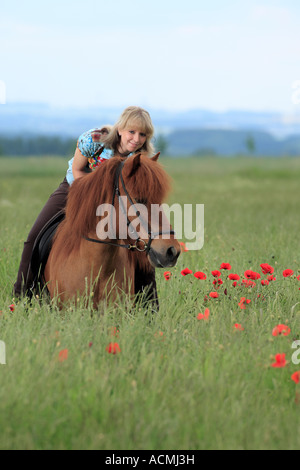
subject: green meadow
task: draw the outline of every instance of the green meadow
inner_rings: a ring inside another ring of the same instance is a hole
[[[0,158],[0,339],[6,346],[6,364],[0,364],[0,449],[200,450],[205,449],[300,449],[300,387],[290,377],[300,369],[294,359],[298,349],[292,349],[293,342],[300,338],[300,257],[299,247],[300,158],[203,157],[199,158],[160,159],[173,180],[173,189],[167,202],[205,204],[205,240],[202,250],[183,252],[169,280],[164,279],[164,270],[157,270],[160,311],[153,315],[138,303],[133,307],[126,300],[94,312],[80,303],[61,311],[47,301],[36,298],[30,304],[13,298],[11,294],[19,264],[23,243],[40,209],[65,176],[67,158]],[[258,272],[261,276],[251,288],[242,283],[246,269]],[[276,279],[263,286],[260,280],[268,280],[260,266],[263,262],[273,266]],[[272,336],[273,329],[282,323],[290,329],[290,335]],[[214,287],[212,270],[220,270],[223,284]],[[272,367],[278,353],[286,355],[281,367]],[[112,341],[120,347],[116,354],[109,353],[106,348]],[[235,288],[227,277],[231,272],[240,275]],[[206,273],[206,279],[198,279],[192,274],[198,271]],[[242,310],[240,301],[242,296],[251,301]],[[220,269],[221,263],[230,263],[231,271]],[[209,308],[208,320],[197,318]],[[290,277],[282,276],[285,269],[294,271]],[[210,298],[210,292],[217,292],[218,298]],[[186,267],[193,273],[181,275]]]

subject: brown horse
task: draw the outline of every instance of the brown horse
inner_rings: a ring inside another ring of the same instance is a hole
[[[51,298],[58,296],[62,303],[70,299],[75,300],[83,294],[93,295],[93,303],[96,308],[98,303],[108,297],[115,299],[118,292],[134,295],[135,273],[136,267],[148,273],[157,267],[171,267],[175,265],[181,250],[168,221],[160,209],[158,217],[151,216],[151,207],[159,208],[170,190],[169,178],[158,162],[158,154],[152,158],[139,154],[125,159],[114,157],[102,163],[94,172],[76,180],[70,188],[66,209],[66,217],[57,230],[45,269],[44,276]],[[104,230],[104,220],[109,226],[109,230]],[[107,207],[105,214],[100,210]],[[124,225],[126,228],[124,237]]]

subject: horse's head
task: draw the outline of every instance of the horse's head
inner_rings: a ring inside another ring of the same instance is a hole
[[[162,205],[170,189],[170,182],[168,176],[161,166],[157,161],[159,156],[159,153],[152,158],[139,154],[130,157],[126,159],[119,177],[119,184],[120,196],[119,201],[123,214],[123,221],[119,220],[118,232],[121,228],[121,224],[128,227],[128,239],[134,239],[137,250],[141,251],[145,251],[152,266],[164,268],[174,266],[176,263],[181,251],[180,245],[164,212]]]

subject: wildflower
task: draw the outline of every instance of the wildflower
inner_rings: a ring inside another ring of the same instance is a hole
[[[220,295],[216,292],[210,292],[209,297],[214,298],[218,298],[219,296]]]
[[[202,272],[199,271],[194,273],[194,277],[198,278],[196,279],[205,280],[206,278],[206,274]]]
[[[213,281],[213,285],[218,285],[216,284],[221,285],[223,284],[223,281],[220,279],[216,279]]]
[[[187,252],[188,250],[188,249],[185,244],[184,242],[180,242],[181,247],[181,251],[183,252]]]
[[[256,283],[253,281],[249,279],[244,279],[246,280],[242,280],[242,282],[245,286],[246,287],[252,287],[252,288],[256,286]]]
[[[64,349],[60,351],[58,356],[59,362],[63,362],[67,360],[68,358],[68,349]]]
[[[217,270],[215,270],[210,273],[215,277],[220,277],[221,276],[221,272]]]
[[[9,307],[10,311],[13,312],[14,312],[15,308],[15,305],[13,304],[12,303]]]
[[[297,384],[299,383],[300,379],[300,371],[296,371],[298,372],[294,372],[291,376],[291,379]]]
[[[266,263],[261,264],[260,266],[262,270],[263,274],[273,274],[274,270],[274,268],[268,264]]]
[[[300,275],[298,275],[297,277],[297,281],[298,279],[300,282]]]
[[[282,274],[283,274],[284,277],[290,277],[294,274],[293,270],[289,269],[285,269],[287,270],[284,270]]]
[[[89,348],[91,348],[93,344],[93,342],[89,342]]]
[[[232,285],[234,287],[238,286],[237,285],[237,281],[234,281]]]
[[[289,327],[283,324],[279,324],[273,329],[272,334],[274,336],[278,336],[280,335],[287,336],[289,335],[291,331]]]
[[[272,365],[271,363],[271,367],[276,368],[282,368],[286,366],[287,362],[285,358],[285,354],[283,353],[281,354],[276,354],[275,357],[275,361]]]
[[[232,267],[231,266],[229,263],[221,263],[220,268],[221,269],[227,270],[231,270]]]
[[[208,308],[206,308],[204,314],[200,313],[197,315],[197,319],[200,320],[207,320],[209,319],[210,311]]]
[[[268,281],[275,281],[276,279],[277,278],[272,275],[269,275],[267,278]]]
[[[235,323],[234,327],[236,330],[243,331],[244,329],[241,324]]]
[[[164,274],[165,281],[166,279],[167,281],[170,280],[170,279],[172,275],[173,274],[169,271],[165,271]]]
[[[258,279],[262,276],[260,274],[251,270],[246,270],[244,274],[247,279],[250,279],[254,280]]]
[[[181,273],[184,277],[185,276],[189,274],[193,274],[193,271],[187,268],[185,268],[185,269],[181,271]]]
[[[115,355],[116,354],[121,352],[121,350],[118,343],[112,343],[112,342],[107,345],[106,350],[109,353],[111,353]]]
[[[241,309],[246,309],[245,303],[248,304],[252,301],[249,299],[244,298],[246,297],[241,297],[240,302],[238,304]]]
[[[240,276],[237,274],[232,274],[234,273],[230,274],[229,273],[228,279],[231,280],[237,281],[240,280]]]
[[[266,286],[269,285],[269,281],[267,280],[261,280],[261,284],[262,286]]]

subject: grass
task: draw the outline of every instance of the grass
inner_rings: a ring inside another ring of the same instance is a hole
[[[49,195],[62,180],[66,167],[65,159],[54,158],[26,159],[0,159],[0,234],[0,339],[6,343],[6,365],[0,365],[1,382],[0,395],[0,449],[86,449],[121,450],[271,449],[299,449],[299,391],[290,375],[300,367],[292,363],[292,342],[300,336],[300,284],[296,277],[300,264],[299,243],[300,159],[240,158],[161,159],[174,181],[169,203],[203,203],[205,207],[205,242],[202,251],[183,252],[169,282],[164,280],[163,271],[157,271],[161,312],[153,317],[138,305],[133,309],[121,301],[118,307],[108,306],[105,312],[93,313],[79,305],[60,312],[55,307],[36,298],[30,306],[15,302],[15,311],[10,312],[11,292],[22,250],[22,244],[36,216]],[[232,271],[242,276],[246,268],[261,272],[260,263],[268,263],[275,268],[276,281],[263,288],[258,280],[254,288],[233,287],[223,271],[219,299],[204,300],[213,289],[211,271],[220,267],[221,262],[230,262]],[[273,327],[283,322],[291,328],[290,336],[272,337]],[[276,353],[286,353],[287,367],[276,369],[270,367]],[[183,277],[180,270],[186,268],[207,273],[207,279],[201,282],[191,275]],[[107,353],[106,346],[111,342],[118,342],[122,351],[115,355]],[[237,303],[243,295],[252,301],[245,310],[241,310]],[[210,311],[209,321],[197,320],[197,315],[208,307]],[[293,278],[284,278],[281,272],[288,267],[294,270]],[[67,360],[59,361],[59,352],[68,349]],[[245,329],[239,332],[233,328],[236,322]],[[120,332],[112,336],[114,326]]]

